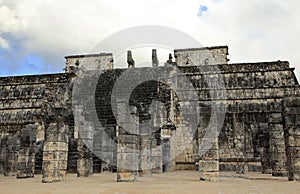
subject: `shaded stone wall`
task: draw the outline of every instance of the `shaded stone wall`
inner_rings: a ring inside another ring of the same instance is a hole
[[[8,77],[0,78],[0,118],[0,128],[1,150],[0,162],[6,174],[15,175],[19,178],[26,178],[33,177],[36,168],[37,169],[36,173],[41,173],[42,167],[42,157],[43,143],[45,139],[45,118],[47,110],[45,107],[52,106],[56,103],[55,107],[66,107],[66,104],[62,103],[64,93],[58,92],[67,88],[66,84],[69,80],[70,75],[64,74],[52,74],[50,75],[18,76],[14,77]]]
[[[282,112],[281,100],[287,96],[299,96],[299,88],[298,83],[293,73],[293,69],[290,69],[288,62],[279,62],[240,64],[232,64],[215,66],[185,67],[179,67],[192,82],[199,95],[199,102],[203,103],[210,100],[226,104],[226,117],[219,138],[220,170],[236,170],[236,167],[239,163],[245,165],[246,171],[261,171],[269,173],[273,171],[273,175],[284,175],[285,169],[283,139],[280,132],[280,125],[282,128],[282,122],[270,119],[272,115]],[[218,89],[222,84],[227,90]],[[186,150],[191,156],[194,152]]]

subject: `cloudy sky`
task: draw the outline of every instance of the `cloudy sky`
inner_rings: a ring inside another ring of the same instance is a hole
[[[300,0],[253,0],[249,1],[233,0],[88,0],[84,1],[80,0],[0,0],[0,76],[12,75],[46,73],[62,72],[64,67],[64,55],[88,53],[102,40],[117,32],[131,27],[145,25],[159,25],[171,27],[184,32],[195,38],[204,46],[228,45],[230,62],[250,62],[286,60],[290,61],[292,67],[296,67],[296,75],[300,78],[300,53],[298,55],[300,39],[300,12]]]

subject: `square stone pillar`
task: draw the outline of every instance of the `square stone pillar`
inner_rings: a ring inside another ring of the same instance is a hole
[[[162,164],[163,166],[162,159],[162,145],[161,134],[156,132],[152,139],[151,156],[151,163],[152,173],[162,173]]]
[[[139,169],[140,158],[139,156],[140,152],[139,145],[140,138],[139,137],[139,120],[136,114],[136,109],[133,109],[131,114],[126,113],[125,108],[122,108],[118,120],[121,121],[122,126],[117,126],[117,137],[118,141],[117,152],[117,182],[134,182],[138,173]]]
[[[139,161],[138,140],[138,136],[136,135],[131,135],[123,133],[122,135],[122,133],[118,135],[118,141],[117,162],[117,182],[134,182],[138,173],[139,167]]]
[[[4,164],[4,176],[14,176],[17,174],[18,164],[18,158],[20,146],[20,141],[18,135],[16,135],[8,137],[5,139],[6,149]]]
[[[293,180],[298,181],[300,181],[300,98],[298,97],[296,98],[288,98],[284,99],[283,107],[284,109],[284,131],[286,150],[287,162],[288,180],[293,181]]]
[[[259,136],[261,148],[260,153],[261,160],[262,172],[264,174],[270,174],[272,173],[271,162],[270,144],[269,138],[270,138],[268,126],[268,123],[259,123],[259,127],[261,132]]]
[[[152,155],[151,151],[152,147],[152,141],[149,135],[146,131],[146,134],[144,134],[140,135],[140,163],[139,161],[140,169],[140,176],[151,176],[152,174],[152,168],[151,163],[152,159]]]
[[[68,148],[68,127],[61,118],[57,117],[58,118],[53,118],[46,129],[45,141],[44,145],[43,154],[43,160],[42,181],[44,183],[51,183],[60,181],[65,180],[67,171]],[[56,120],[56,122],[53,121]]]
[[[269,115],[269,135],[271,159],[272,175],[275,176],[287,176],[286,163],[286,153],[285,148],[284,133],[282,119],[282,114],[280,113],[273,113]]]
[[[210,141],[212,144],[211,148],[199,150],[200,157],[199,164],[200,180],[203,181],[211,181],[216,182],[214,181],[219,181],[219,162],[218,143],[218,138],[209,137],[211,138],[203,138],[199,139],[199,142],[207,142],[208,145]]]
[[[21,130],[20,147],[18,161],[18,165],[17,178],[34,178],[35,160],[36,138],[36,130],[34,125],[28,125],[27,127]]]
[[[6,143],[5,138],[7,137],[3,136],[5,137],[0,138],[0,174],[3,174],[4,172],[4,163],[6,156]]]
[[[200,180],[203,181],[212,181],[214,182],[219,181],[219,158],[218,141],[217,126],[218,128],[217,120],[217,116],[214,114],[211,115],[212,119],[210,119],[208,112],[203,111],[204,113],[201,117],[199,131],[198,129],[199,140],[198,138],[199,146],[199,160],[198,165],[199,163]],[[213,123],[208,123],[213,120],[217,122]]]
[[[93,153],[86,144],[87,143],[85,139],[79,138],[78,140],[78,144],[77,148],[78,150],[77,169],[77,177],[88,177],[92,175],[93,173]]]
[[[172,141],[174,141],[174,137],[176,136],[176,129],[175,125],[171,122],[167,122],[162,126],[161,131],[162,157],[162,171],[165,172],[171,172],[175,170],[176,162],[175,164],[175,159],[172,159],[177,155],[173,154],[176,153],[175,147]]]
[[[92,122],[88,122],[87,120],[82,120],[85,122],[80,123],[79,127],[78,125],[79,130],[78,134],[79,136],[78,141],[77,152],[78,150],[77,169],[77,177],[88,177],[92,175],[93,173],[93,136],[94,126]]]

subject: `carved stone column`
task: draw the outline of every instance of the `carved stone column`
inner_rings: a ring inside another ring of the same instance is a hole
[[[203,108],[201,114],[202,114],[200,122],[200,127],[198,132],[199,138],[198,143],[199,141],[199,164],[200,180],[203,181],[219,181],[219,158],[218,141],[217,126],[218,128],[217,119],[217,115],[212,113],[211,113],[209,109],[207,110]],[[211,123],[207,125],[211,120],[215,121],[217,122],[215,123]],[[213,119],[210,119],[210,117],[213,117]]]
[[[66,125],[63,118],[59,116],[55,117],[51,117],[49,121],[50,121],[46,129],[45,141],[44,145],[43,154],[43,171],[42,182],[45,183],[59,182],[60,181],[65,180],[67,171],[68,147],[68,125]]]
[[[20,145],[20,141],[18,135],[13,136],[7,137],[7,139],[5,139],[6,143],[6,151],[4,163],[4,176],[15,176],[17,173],[18,161],[18,157]]]
[[[22,129],[21,134],[20,143],[20,147],[18,161],[18,165],[17,178],[34,178],[35,160],[36,139],[36,126],[31,124],[26,127]]]
[[[139,167],[139,132],[138,134],[139,128],[139,120],[136,114],[136,110],[130,110],[132,111],[131,115],[125,114],[127,113],[120,112],[120,116],[119,118],[122,122],[123,127],[119,126],[117,128],[117,136],[118,140],[117,155],[117,182],[131,182],[135,181],[138,173]],[[131,120],[127,118],[133,116],[135,120]],[[129,130],[131,131],[126,131],[125,128]],[[128,121],[128,123],[125,122]]]
[[[80,138],[78,140],[78,148],[77,146],[78,151],[77,168],[77,177],[83,177],[81,176],[87,177],[91,176],[93,173],[93,154],[92,150],[90,150],[91,147],[86,144],[90,142],[86,142],[89,141],[91,142],[91,140],[88,140]]]
[[[280,113],[271,113],[269,117],[269,130],[270,140],[269,138],[270,144],[271,159],[272,175],[275,176],[285,176],[287,175],[286,164],[286,157],[285,148],[284,133],[282,121],[282,114]]]

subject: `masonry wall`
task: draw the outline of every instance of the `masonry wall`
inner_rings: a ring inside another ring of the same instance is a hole
[[[299,96],[299,86],[295,77],[287,62],[279,62],[262,63],[233,64],[213,66],[185,67],[180,68],[191,81],[198,92],[199,96],[199,103],[205,104],[206,102],[213,101],[220,105],[224,103],[226,108],[226,113],[225,120],[220,132],[219,138],[220,170],[236,170],[236,166],[240,163],[244,164],[247,171],[261,171],[265,173],[273,173],[273,175],[286,175],[284,141],[283,136],[277,136],[283,131],[281,118],[273,119],[274,114],[281,115],[282,111],[282,99],[288,96]],[[177,158],[176,163],[188,165],[191,161],[197,158],[193,149],[189,149],[188,153],[183,153]],[[187,156],[193,156],[191,159]]]
[[[21,76],[0,78],[0,128],[1,150],[0,161],[1,168],[5,173],[15,175],[17,171],[17,165],[18,161],[23,163],[32,158],[36,162],[33,166],[35,169],[35,173],[41,173],[42,169],[43,146],[45,138],[45,118],[47,110],[47,107],[56,103],[57,106],[66,106],[60,103],[63,98],[64,92],[67,88],[66,84],[69,79],[69,75],[65,74],[53,74],[51,75]],[[30,137],[29,141],[26,140],[26,136]],[[46,95],[50,93],[54,94],[52,96]],[[7,160],[8,157],[13,159]],[[35,153],[31,153],[33,149]]]
[[[111,102],[123,104],[112,96],[113,87],[126,69],[112,69],[112,54],[89,56],[90,61],[84,61],[84,56],[67,57],[67,74],[25,76],[0,78],[0,172],[9,175],[18,175],[22,177],[30,177],[35,173],[50,172],[43,175],[45,182],[54,182],[65,178],[66,171],[76,173],[80,176],[90,176],[95,172],[117,172],[118,158],[122,156],[122,146],[126,148],[126,141],[135,145],[138,151],[134,153],[138,168],[131,175],[149,175],[156,172],[179,170],[193,170],[205,166],[207,161],[214,165],[212,174],[217,175],[219,170],[238,170],[237,167],[242,165],[245,171],[260,171],[278,176],[287,175],[294,164],[288,154],[297,149],[291,144],[287,144],[286,136],[297,123],[287,124],[287,120],[292,117],[287,108],[283,113],[284,108],[293,106],[282,103],[285,97],[299,97],[299,85],[292,70],[287,62],[280,61],[264,63],[227,64],[227,46],[212,51],[220,65],[211,65],[208,56],[195,49],[175,50],[177,66],[182,75],[170,72],[166,78],[145,82],[135,87],[130,96],[129,105],[135,107],[134,116],[140,121],[134,125],[139,134],[129,134],[120,129]],[[211,150],[215,157],[211,158],[200,157],[199,150],[203,136],[212,116],[209,112],[215,108],[224,114],[224,122],[213,125],[222,128]],[[192,126],[186,121],[183,111],[195,90],[197,97],[195,101],[200,108],[199,112],[195,111],[201,122],[198,126]],[[71,96],[75,77],[71,72],[77,73],[84,69],[84,63],[96,63],[85,70],[86,72],[92,69],[101,70],[106,69],[100,75],[86,74],[79,81],[82,90],[77,91],[78,98]],[[131,69],[137,76],[129,77],[122,83],[124,88],[142,72],[154,75],[162,71],[170,71],[167,65],[163,67]],[[167,83],[173,80],[179,80],[176,84],[182,86],[180,91],[173,90]],[[179,76],[186,77],[195,89],[193,92],[185,82],[181,82]],[[78,120],[74,120],[71,109],[71,103],[76,106],[75,115]],[[198,129],[192,134],[186,133],[194,128]],[[128,135],[135,140],[126,139]],[[19,169],[20,163],[25,166]],[[185,98],[179,98],[181,93]],[[199,67],[192,66],[200,63]],[[157,112],[151,116],[153,110]],[[57,142],[60,147],[55,148]],[[120,137],[117,131],[121,130]],[[296,174],[292,179],[297,179]],[[56,169],[56,164],[60,164]]]

